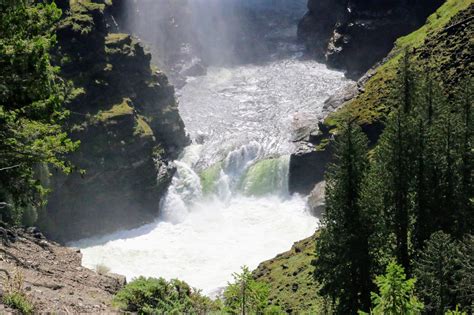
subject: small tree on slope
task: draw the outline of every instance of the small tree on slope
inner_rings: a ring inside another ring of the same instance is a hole
[[[376,315],[413,315],[420,314],[423,309],[423,304],[413,295],[416,279],[407,279],[403,267],[393,262],[388,265],[386,271],[386,275],[378,276],[375,281],[381,294],[372,293],[372,299],[374,307],[369,314]],[[367,314],[362,311],[358,313],[361,315]]]

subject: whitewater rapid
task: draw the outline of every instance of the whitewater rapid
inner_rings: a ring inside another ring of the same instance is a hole
[[[301,60],[296,53],[294,58],[272,61],[265,64],[238,66],[226,68],[210,68],[206,76],[188,79],[187,85],[178,92],[181,114],[194,143],[184,151],[182,157],[176,162],[177,172],[167,195],[160,205],[162,214],[155,222],[133,230],[119,232],[99,238],[82,240],[69,245],[81,248],[84,266],[92,268],[99,264],[109,267],[112,272],[125,275],[129,280],[140,275],[181,279],[211,295],[219,291],[244,264],[254,269],[261,262],[289,249],[293,243],[313,234],[319,221],[307,212],[305,196],[289,195],[287,186],[289,155],[292,151],[291,130],[296,115],[319,115],[323,102],[336,89],[349,83],[342,74],[314,61]]]

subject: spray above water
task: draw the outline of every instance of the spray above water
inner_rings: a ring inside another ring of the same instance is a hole
[[[282,35],[281,47],[291,47],[289,57],[275,56],[262,64],[216,65],[209,67],[205,76],[188,78],[185,86],[178,91],[180,111],[189,133],[196,143],[186,148],[181,157],[176,163],[177,171],[166,197],[161,202],[161,215],[156,222],[134,230],[120,232],[100,238],[81,240],[71,245],[82,248],[84,265],[89,267],[104,263],[114,272],[126,275],[129,279],[140,275],[182,279],[210,295],[231,280],[231,274],[244,265],[254,268],[261,262],[289,249],[294,242],[312,235],[319,221],[306,211],[306,197],[288,194],[288,175],[289,155],[294,148],[290,140],[294,115],[318,115],[325,99],[335,90],[348,82],[341,73],[329,70],[323,64],[300,59],[301,53],[295,41],[296,27],[292,30],[280,29],[282,33],[292,33],[291,39]],[[272,1],[260,0],[252,2],[258,6]]]

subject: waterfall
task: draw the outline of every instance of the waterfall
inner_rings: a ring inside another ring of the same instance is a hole
[[[288,177],[289,155],[293,152],[292,133],[297,116],[317,116],[322,110],[323,102],[336,89],[350,83],[342,73],[328,69],[325,65],[301,58],[301,48],[296,42],[296,24],[272,31],[280,34],[278,49],[286,50],[287,54],[270,54],[265,62],[209,66],[206,75],[198,77],[187,77],[185,86],[177,90],[180,113],[193,142],[175,163],[177,170],[166,197],[160,202],[161,213],[155,222],[133,230],[121,231],[104,237],[82,240],[71,245],[82,248],[84,266],[90,267],[103,263],[114,272],[125,275],[130,279],[139,275],[181,279],[211,295],[221,288],[244,263],[253,269],[261,262],[289,249],[293,243],[313,234],[319,222],[306,210],[306,196],[288,194]],[[283,8],[287,1],[249,0],[246,4],[262,6],[277,3]],[[210,1],[216,5],[217,0],[199,0],[200,4]]]

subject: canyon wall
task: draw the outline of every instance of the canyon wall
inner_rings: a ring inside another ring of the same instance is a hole
[[[327,62],[330,66],[346,70],[351,75],[355,77],[359,76],[387,55],[392,48],[395,40],[399,37],[407,34],[424,24],[426,18],[444,2],[444,0],[308,0],[308,12],[300,22],[298,33],[299,39],[304,42],[310,54]]]
[[[71,113],[67,128],[72,138],[81,142],[79,149],[69,157],[76,171],[67,176],[54,172],[50,186],[52,190],[47,206],[40,214],[39,223],[47,235],[55,240],[66,241],[110,232],[120,229],[138,226],[154,219],[158,215],[160,199],[165,193],[174,173],[175,169],[170,161],[176,158],[189,140],[184,130],[184,124],[179,115],[173,86],[169,83],[166,75],[151,65],[151,56],[136,39],[127,34],[109,32],[114,28],[114,21],[109,12],[107,1],[91,1],[57,1],[65,13],[58,30],[58,46],[55,54],[57,64],[61,66],[62,76],[72,82],[74,86],[70,93],[72,100],[66,105]]]

